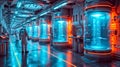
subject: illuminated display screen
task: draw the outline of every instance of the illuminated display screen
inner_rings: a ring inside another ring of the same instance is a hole
[[[109,35],[109,30],[110,32],[109,27],[110,16],[108,12],[87,12],[85,16],[86,16],[85,22],[84,25],[84,38],[85,36],[84,41],[85,45],[84,48],[88,50],[95,50],[99,51],[110,50]]]

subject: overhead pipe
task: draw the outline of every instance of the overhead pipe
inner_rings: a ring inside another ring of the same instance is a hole
[[[59,3],[59,1],[52,5],[50,9],[49,7],[41,11],[38,15],[38,16],[42,16],[47,14],[51,12],[52,11],[56,10],[70,3],[74,2],[74,0],[64,0],[60,1]]]
[[[51,12],[52,11],[54,11],[70,3],[73,3],[75,1],[73,0],[61,0],[63,1],[59,1],[54,4],[49,8],[49,7],[43,10],[39,13],[38,12],[37,17],[43,16]],[[21,27],[21,26],[31,22],[32,21],[34,21],[30,19],[34,18],[35,17],[33,17],[28,20],[24,21],[26,22],[20,22],[24,24],[22,24],[14,27],[14,28],[18,28]],[[38,18],[34,19],[35,20]],[[58,8],[58,6],[59,6],[59,7]],[[29,22],[28,23],[28,21],[29,21]]]
[[[29,20],[22,21],[26,23],[18,24],[16,24],[18,25],[12,28],[13,29],[20,28],[21,26],[25,26],[24,25],[29,23],[37,19],[37,17],[33,16],[35,17],[30,18],[30,20]]]

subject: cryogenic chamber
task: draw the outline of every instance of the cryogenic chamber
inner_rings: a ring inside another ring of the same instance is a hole
[[[32,31],[33,29],[32,34],[32,39],[33,41],[37,41],[39,39],[38,32],[38,26],[35,22],[32,27]]]
[[[67,42],[67,23],[66,19],[62,17],[60,12],[57,12],[53,14],[52,22],[52,26],[53,38],[53,42]]]
[[[32,35],[32,26],[29,24],[26,28],[26,30],[28,34],[28,35],[31,39]]]
[[[44,18],[41,18],[40,21],[40,39],[48,39],[48,25]]]
[[[109,10],[100,9],[96,9],[92,10],[93,9],[89,10],[91,9],[87,10],[85,13],[85,17],[84,30],[84,38],[85,36],[84,41],[84,46],[85,44],[84,48],[85,50],[92,51],[100,52],[103,51],[111,51],[111,47],[109,41],[109,34],[110,30],[109,29],[110,19],[110,15]]]

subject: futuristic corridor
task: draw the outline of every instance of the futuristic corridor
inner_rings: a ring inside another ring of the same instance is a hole
[[[120,67],[120,0],[0,0],[0,67]]]
[[[46,43],[33,42],[29,41],[28,42],[27,46],[29,53],[22,53],[21,50],[22,49],[21,46],[20,41],[16,42],[17,41],[14,41],[10,43],[8,49],[9,47],[8,55],[5,57],[0,56],[0,67],[120,67],[120,61],[115,60],[107,62],[98,62],[100,63],[93,61],[95,60],[89,60],[85,58],[79,54],[75,52],[74,53],[71,49],[67,49],[67,50],[62,48],[58,49],[58,48],[56,49],[55,47],[51,47],[49,43],[48,44]],[[14,38],[13,36],[12,39]]]

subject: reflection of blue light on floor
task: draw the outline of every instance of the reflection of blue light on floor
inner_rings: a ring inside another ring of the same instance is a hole
[[[32,58],[35,58],[32,60],[36,61],[40,60],[38,58],[38,52],[37,51],[33,51],[32,53],[32,55],[33,53]]]
[[[40,59],[43,60],[39,62],[43,65],[44,65],[48,63],[48,54],[45,52],[43,51],[48,51],[47,46],[41,46],[42,49],[40,51]]]
[[[13,67],[21,67],[21,62],[19,61],[20,57],[18,54],[18,51],[16,49],[14,44],[12,43],[10,43],[10,48],[11,46],[10,50],[11,58],[12,64],[11,62],[12,66]],[[19,56],[19,60],[18,58]],[[17,51],[17,52],[16,53],[16,51]]]
[[[66,62],[65,64],[62,60],[58,60],[57,66],[60,67],[66,67]],[[59,58],[64,59],[65,59],[65,55],[61,53],[59,53],[58,56]]]

